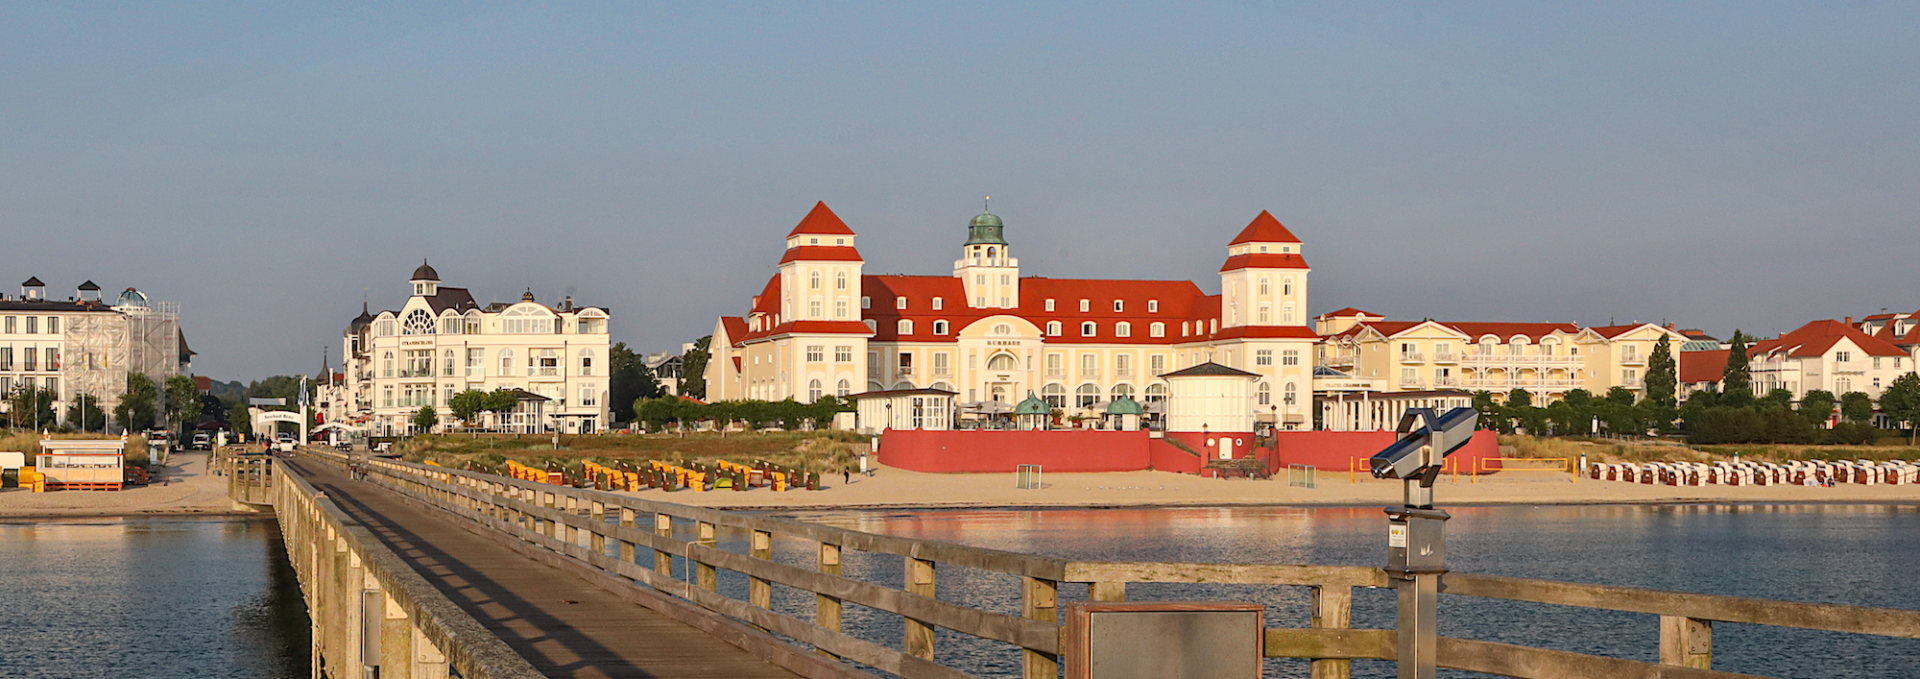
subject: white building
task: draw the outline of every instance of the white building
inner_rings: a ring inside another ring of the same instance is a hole
[[[530,290],[516,303],[495,303],[481,308],[466,289],[443,286],[435,269],[423,263],[410,277],[411,296],[396,310],[369,313],[366,309],[349,326],[343,336],[344,376],[334,385],[325,385],[321,398],[328,421],[363,426],[376,436],[415,433],[413,421],[421,406],[434,406],[441,426],[458,426],[448,407],[449,398],[463,391],[523,390],[520,408],[489,424],[520,432],[598,433],[608,427],[609,350],[608,309],[575,305],[569,297],[556,307],[538,303]]]
[[[1068,415],[1101,416],[1111,401],[1128,398],[1155,406],[1168,398],[1167,373],[1212,362],[1256,375],[1248,384],[1243,415],[1285,429],[1310,429],[1313,348],[1319,337],[1306,324],[1308,268],[1301,240],[1263,210],[1226,245],[1224,262],[1217,272],[1221,294],[1207,295],[1192,281],[1056,279],[1027,275],[1013,255],[1000,217],[986,212],[973,218],[952,272],[935,275],[876,275],[866,273],[854,232],[823,204],[819,204],[785,236],[785,255],[744,316],[718,319],[705,374],[709,399],[816,400],[824,395],[929,389],[955,393],[964,410],[994,403],[1010,407],[1032,393]]]
[[[1913,359],[1906,350],[1841,321],[1824,320],[1813,322],[1777,338],[1758,342],[1749,347],[1749,369],[1754,393],[1762,397],[1777,387],[1792,392],[1795,403],[1810,390],[1825,390],[1838,397],[1850,392],[1862,392],[1877,400],[1886,386],[1899,376],[1914,371]]]
[[[129,287],[110,304],[101,299],[100,288],[90,280],[79,285],[74,296],[62,302],[47,298],[44,284],[35,276],[22,284],[18,298],[0,295],[0,396],[27,385],[54,392],[55,417],[64,424],[74,399],[81,394],[92,396],[109,418],[125,392],[128,373],[140,373],[152,379],[163,394],[166,379],[190,371],[191,354],[178,323],[177,305],[152,302],[138,290]],[[8,412],[11,406],[0,398],[0,412]]]

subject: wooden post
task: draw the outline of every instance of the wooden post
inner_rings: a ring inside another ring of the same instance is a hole
[[[825,629],[836,632],[841,630],[842,604],[841,599],[823,594],[817,594],[816,625]],[[819,550],[817,571],[837,576],[841,574],[841,547],[837,545],[822,543]],[[837,655],[821,649],[820,653],[828,657],[838,659]]]
[[[701,589],[712,592],[717,590],[717,572],[713,566],[694,559],[696,585]],[[711,547],[716,544],[715,527],[712,523],[702,521],[697,523],[697,543],[703,546]]]
[[[673,579],[672,553],[655,548],[655,571],[668,579]],[[672,519],[670,515],[656,513],[655,518],[655,534],[661,537],[672,538]]]
[[[620,540],[618,558],[624,563],[632,564],[636,562],[637,555],[636,545],[632,542],[625,540]],[[622,507],[619,510],[619,525],[630,528],[636,525],[636,512],[630,508]]]
[[[749,599],[753,605],[766,609],[771,610],[771,603],[772,585],[770,581],[757,577],[750,576],[749,581],[750,588]],[[751,556],[758,559],[771,560],[771,540],[772,536],[770,532],[754,530],[751,536]]]
[[[1097,582],[1090,584],[1089,597],[1091,601],[1106,602],[1123,602],[1127,600],[1126,590],[1127,582]]]
[[[1659,655],[1661,664],[1698,669],[1711,669],[1712,645],[1712,621],[1676,616],[1661,615],[1660,620],[1660,640]]]
[[[1023,614],[1027,619],[1054,623],[1058,622],[1057,599],[1058,582],[1030,577],[1024,577]],[[1057,655],[1024,648],[1023,653],[1023,679],[1056,679],[1059,674],[1059,660]]]
[[[1352,588],[1347,586],[1320,585],[1312,588],[1311,627],[1317,629],[1347,629],[1351,624]],[[1310,679],[1348,679],[1351,675],[1351,659],[1318,659],[1311,661]]]
[[[606,555],[606,543],[604,534],[600,532],[605,524],[606,507],[603,502],[595,500],[590,503],[590,513],[593,529],[589,531],[589,546],[594,555],[601,556]]]
[[[935,642],[935,629],[932,625],[910,618],[905,618],[905,631],[903,645],[904,653],[930,660],[934,658]],[[931,561],[907,557],[906,566],[906,591],[931,598],[935,598],[935,564]]]
[[[563,537],[567,545],[574,546],[580,544],[578,529],[569,524],[562,523],[559,530],[559,535]],[[569,518],[576,516],[579,510],[578,499],[570,494],[564,497],[564,515]]]

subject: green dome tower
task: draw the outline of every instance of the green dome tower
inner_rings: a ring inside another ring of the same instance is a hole
[[[954,275],[962,279],[965,286],[969,307],[979,309],[1006,309],[1018,307],[1020,299],[1018,261],[1010,255],[1010,247],[1004,237],[1004,224],[1000,217],[993,214],[983,204],[983,212],[970,220],[968,227],[968,238],[963,245],[963,257],[955,262]]]

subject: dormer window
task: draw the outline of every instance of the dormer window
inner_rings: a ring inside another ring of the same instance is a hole
[[[1055,305],[1055,299],[1045,299],[1045,312],[1053,312],[1056,310]]]
[[[1148,313],[1159,313],[1159,306],[1157,300],[1148,300]]]
[[[934,310],[943,310],[943,298],[939,297],[933,297],[931,303],[931,308]]]
[[[1124,300],[1114,300],[1113,304],[1114,312],[1119,313],[1124,312]]]
[[[1081,299],[1079,306],[1079,310],[1084,313],[1090,311],[1090,300],[1086,299]]]
[[[949,323],[944,320],[934,321],[933,328],[933,334],[943,336],[948,334],[949,328]]]
[[[836,246],[845,246],[845,238],[836,238]]]
[[[1092,337],[1096,335],[1096,324],[1092,322],[1083,322],[1081,326],[1081,337]]]
[[[816,237],[817,238],[809,238],[809,245],[818,245],[820,240]]]
[[[896,308],[900,310],[904,310],[908,308],[908,299],[903,296],[896,298]]]

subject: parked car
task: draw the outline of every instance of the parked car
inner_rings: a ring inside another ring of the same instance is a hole
[[[193,435],[190,443],[187,449],[196,450],[210,450],[212,446],[212,436],[205,432],[198,432]]]
[[[276,438],[276,448],[285,452],[292,452],[295,448],[297,444],[296,438],[291,433],[280,433]]]

